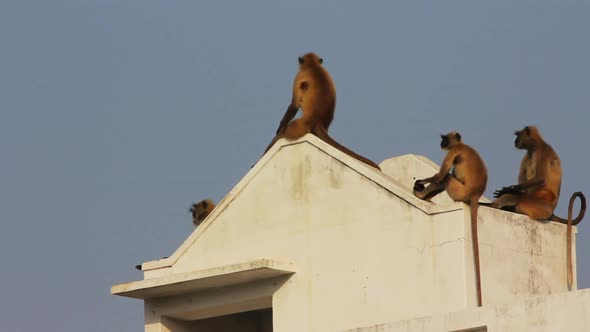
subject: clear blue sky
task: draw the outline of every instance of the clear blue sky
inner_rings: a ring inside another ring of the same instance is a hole
[[[143,303],[109,295],[110,285],[142,278],[133,265],[169,255],[193,230],[187,209],[192,201],[210,197],[218,202],[255,163],[270,140],[288,104],[298,56],[312,49],[321,55],[337,86],[337,113],[330,132],[342,143],[376,161],[408,153],[422,154],[440,163],[439,134],[458,129],[466,142],[479,150],[490,171],[487,195],[502,186],[514,183],[522,152],[513,148],[513,130],[536,124],[561,157],[564,171],[562,198],[556,212],[566,216],[567,196],[578,189],[590,196],[588,113],[590,109],[590,3],[579,1],[399,1],[368,2],[348,1],[293,1],[288,3],[242,1],[231,4],[221,1],[3,0],[0,4],[0,244],[3,262],[0,271],[0,320],[5,331],[142,331]],[[578,241],[579,287],[590,287],[590,219],[579,227]]]

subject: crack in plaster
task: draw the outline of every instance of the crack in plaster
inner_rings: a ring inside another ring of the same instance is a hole
[[[421,248],[414,247],[410,246],[409,248],[417,250],[421,255],[423,254],[425,249],[428,248],[441,247],[447,244],[455,242],[462,240],[466,240],[465,237],[459,237],[459,238],[452,240],[445,241],[438,244],[434,244],[429,246],[425,246]],[[553,256],[542,253],[538,253],[531,251],[529,251],[503,247],[502,249],[506,249],[515,252],[528,255],[540,257],[557,258],[556,256]],[[494,249],[498,249],[498,247],[492,244],[479,241],[480,246],[485,246]],[[470,242],[472,241],[467,241]]]
[[[434,244],[429,246],[425,246],[420,249],[421,248],[413,247],[409,247],[409,248],[417,250],[421,255],[423,254],[425,249],[428,248],[441,247],[447,244],[455,242],[462,240],[465,240],[465,237],[459,237],[459,238],[452,240],[445,241],[438,244]]]

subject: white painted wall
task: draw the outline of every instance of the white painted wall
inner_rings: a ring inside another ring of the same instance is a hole
[[[312,136],[307,136],[297,143],[274,147],[229,194],[209,217],[169,259],[144,264],[145,278],[153,278],[174,275],[265,258],[294,264],[296,273],[279,284],[259,285],[249,290],[229,289],[220,291],[220,296],[193,294],[162,300],[146,300],[146,331],[166,331],[159,323],[163,315],[188,319],[203,318],[203,310],[214,303],[219,308],[219,299],[242,295],[244,304],[264,291],[272,297],[274,332],[305,331],[340,331],[348,328],[434,315],[475,308],[473,260],[468,206],[441,197],[433,203],[418,200],[411,194],[414,173],[421,177],[430,175],[436,171],[428,161],[412,155],[391,159],[382,163],[385,175],[352,159]],[[525,296],[566,292],[565,247],[565,225],[532,221],[526,217],[482,207],[479,211],[480,247],[484,306],[508,303]]]
[[[562,331],[575,332],[583,332],[590,331],[590,289],[566,293],[521,299],[509,304],[490,306],[463,311],[384,324],[348,330],[345,332],[421,332],[425,331],[438,332],[463,331],[484,332],[558,332]],[[480,329],[470,330],[477,327],[483,327]]]

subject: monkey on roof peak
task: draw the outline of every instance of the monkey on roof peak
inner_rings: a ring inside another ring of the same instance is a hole
[[[308,133],[312,133],[334,147],[354,158],[380,170],[377,164],[343,146],[328,135],[328,129],[334,118],[336,99],[336,91],[331,75],[323,66],[323,59],[311,51],[298,59],[299,70],[295,77],[293,84],[292,98],[287,110],[280,122],[275,137],[266,149],[265,153],[281,138],[292,140],[298,139]],[[302,109],[302,117],[293,120],[299,109]]]

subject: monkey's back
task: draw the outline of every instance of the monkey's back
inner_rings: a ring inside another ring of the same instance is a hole
[[[336,97],[336,93],[333,81],[328,71],[320,66],[314,66],[305,69],[301,73],[303,78],[307,80],[309,85],[307,89],[304,93],[301,107],[303,111],[303,118],[310,123],[321,122],[326,130],[327,130],[333,119],[335,110]]]
[[[521,171],[524,171],[525,177],[525,181],[532,179],[538,174],[542,174],[545,181],[544,185],[538,188],[532,188],[528,191],[530,195],[551,203],[552,208],[556,207],[560,194],[560,190],[562,178],[562,171],[560,158],[552,147],[543,140],[530,159],[526,153],[521,164]]]
[[[459,153],[456,161],[454,164],[454,172],[457,179],[465,185],[467,191],[473,194],[482,196],[487,186],[487,178],[488,180],[487,169],[482,158],[476,150],[465,144],[462,144],[456,148],[461,149]]]

